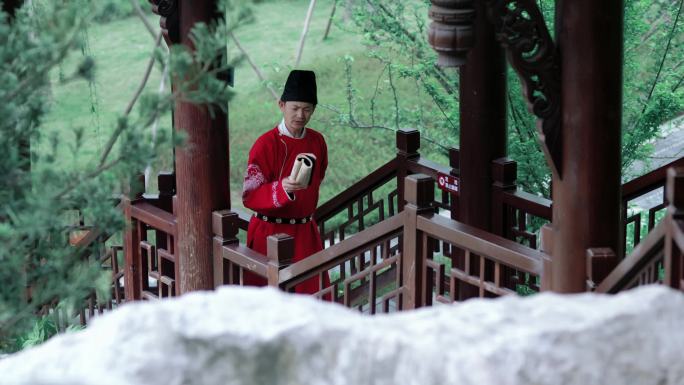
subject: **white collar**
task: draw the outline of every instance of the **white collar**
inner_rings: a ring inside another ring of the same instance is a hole
[[[293,136],[287,128],[284,121],[284,117],[279,124],[278,127],[279,133],[286,136],[297,139],[301,139],[305,137],[306,133],[306,127],[303,128],[302,131],[301,135],[298,137]]]

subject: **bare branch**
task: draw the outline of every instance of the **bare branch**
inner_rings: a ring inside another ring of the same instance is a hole
[[[308,33],[310,23],[313,11],[315,6],[316,0],[310,0],[309,8],[308,9],[299,43],[294,66],[295,68],[299,66],[302,54],[307,33]]]
[[[154,40],[155,39],[157,34],[141,8],[138,0],[131,0],[131,2],[136,13]]]
[[[142,80],[124,112],[124,117],[129,115],[140,96],[150,76],[155,60],[154,54],[152,54]],[[118,138],[126,127],[124,124],[119,124],[110,138],[100,159],[99,166],[102,166],[105,162]],[[154,50],[160,45],[162,38],[161,30],[157,35]]]
[[[250,56],[243,47],[238,40],[232,31],[230,31],[229,35],[237,47],[244,56],[251,67],[261,82],[268,89],[275,100],[278,102],[279,98],[275,90],[271,86],[267,84],[265,78],[259,69],[256,65],[252,60]]]

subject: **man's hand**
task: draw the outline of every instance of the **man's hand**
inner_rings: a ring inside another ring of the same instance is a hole
[[[307,186],[297,183],[292,180],[289,177],[282,180],[282,185],[285,191],[289,193],[292,192],[305,189]]]

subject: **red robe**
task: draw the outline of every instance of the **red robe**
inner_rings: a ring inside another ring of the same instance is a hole
[[[281,134],[277,126],[258,138],[250,151],[243,186],[243,200],[244,206],[256,212],[270,217],[303,218],[313,214],[317,206],[320,185],[324,177],[328,162],[326,144],[323,135],[307,127],[302,138],[294,138]],[[247,242],[248,247],[262,254],[266,255],[266,240],[269,235],[284,233],[293,237],[295,241],[294,261],[297,262],[323,249],[317,224],[313,221],[303,224],[280,224],[267,222],[252,216],[248,229]],[[301,153],[313,153],[317,159],[309,188],[293,192],[294,199],[290,198],[283,188],[281,181],[289,176],[296,156]],[[295,292],[312,294],[319,290],[318,277],[314,277],[296,286]],[[244,277],[244,285],[266,285],[266,280],[246,271]]]

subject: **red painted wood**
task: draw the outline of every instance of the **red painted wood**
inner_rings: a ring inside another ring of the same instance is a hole
[[[562,20],[559,39],[562,61],[562,120],[563,152],[562,179],[553,176],[553,225],[554,229],[553,252],[553,290],[560,292],[581,292],[585,290],[586,270],[586,249],[594,247],[605,247],[616,251],[616,255],[622,255],[620,237],[621,225],[620,210],[621,138],[623,22],[623,0],[577,0],[563,3],[557,10]]]
[[[197,290],[213,289],[212,236],[212,211],[230,208],[229,189],[229,160],[227,115],[216,111],[213,119],[206,106],[177,102],[174,117],[174,123],[177,130],[185,132],[187,139],[186,146],[176,148],[177,199],[176,212],[177,216],[179,277],[181,293]],[[184,0],[179,3],[181,43],[192,47],[188,34],[196,22],[208,22],[214,18],[216,2],[212,0]]]
[[[486,230],[491,230],[491,218],[492,180],[491,161],[506,155],[506,70],[504,52],[495,38],[493,28],[487,17],[487,9],[483,1],[476,1],[475,6],[476,10],[475,33],[475,45],[468,55],[468,60],[460,70],[460,167],[460,176],[461,186],[459,208],[459,218],[461,222]]]

